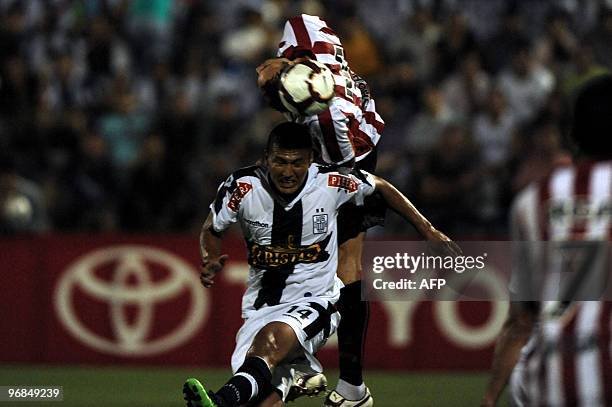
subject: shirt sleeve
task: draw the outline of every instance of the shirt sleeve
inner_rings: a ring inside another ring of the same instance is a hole
[[[212,226],[215,231],[221,233],[238,220],[241,201],[251,188],[249,183],[236,182],[232,174],[218,188],[215,200],[211,203],[210,208],[212,214],[213,220]]]
[[[375,182],[372,175],[365,171],[359,170],[353,170],[351,173],[346,175],[335,172],[328,174],[327,187],[338,189],[337,200],[337,207],[339,207],[343,204],[350,201],[359,206],[363,205],[365,197],[372,195],[375,191]]]

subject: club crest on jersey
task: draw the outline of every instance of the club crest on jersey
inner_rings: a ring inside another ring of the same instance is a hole
[[[231,196],[227,205],[229,209],[233,211],[233,212],[237,212],[240,206],[242,200],[253,188],[251,184],[242,182],[237,182],[237,186],[234,190]]]
[[[306,246],[299,245],[295,245],[293,236],[289,236],[287,243],[283,245],[261,245],[254,243],[249,243],[249,250],[248,263],[252,266],[263,269],[273,269],[283,267],[293,266],[300,263],[318,263],[328,260],[330,256],[326,249],[332,235],[331,234],[323,240]]]
[[[323,234],[327,233],[328,229],[328,215],[326,214],[315,214],[317,215],[313,215],[313,234]]]
[[[343,189],[349,192],[353,192],[357,191],[358,187],[357,182],[349,177],[337,174],[330,174],[328,177],[328,186]]]

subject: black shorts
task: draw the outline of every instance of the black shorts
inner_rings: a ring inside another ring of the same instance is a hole
[[[358,206],[350,202],[343,204],[339,209],[337,222],[338,226],[338,245],[355,237],[359,234],[374,226],[383,225],[386,211],[386,205],[380,194],[376,193],[365,198],[363,206]],[[364,170],[370,173],[374,173],[377,162],[377,149],[374,148],[367,157],[356,163],[355,169],[360,170]]]

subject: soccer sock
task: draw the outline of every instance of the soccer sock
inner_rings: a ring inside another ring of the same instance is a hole
[[[369,303],[365,301],[361,301],[361,281],[356,281],[342,288],[340,296],[339,306],[341,317],[340,324],[337,331],[338,335],[340,379],[355,386],[360,386],[363,382],[362,370],[363,364],[363,348],[366,335],[369,316]]]
[[[348,400],[354,401],[362,399],[366,393],[366,388],[364,383],[358,386],[353,385],[341,379],[339,379],[338,383],[335,390],[345,398]]]
[[[267,389],[272,377],[271,372],[266,362],[262,359],[258,357],[247,357],[242,365],[237,372],[216,394],[220,398],[229,406],[233,407],[245,404],[252,398],[256,397],[261,389]]]

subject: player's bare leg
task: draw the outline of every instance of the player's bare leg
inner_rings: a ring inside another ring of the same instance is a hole
[[[250,348],[247,353],[244,363],[230,380],[216,392],[205,392],[197,380],[190,378],[186,384],[187,388],[185,394],[189,406],[220,407],[235,407],[245,404],[250,401],[256,404],[261,400],[268,404],[262,405],[278,407],[283,405],[278,403],[280,397],[273,398],[274,389],[271,384],[272,370],[287,358],[293,358],[300,352],[300,344],[292,328],[287,324],[280,322],[272,322],[263,327],[256,335]],[[190,384],[195,387],[189,388]]]
[[[339,262],[337,274],[345,285],[341,292],[341,296],[339,304],[339,310],[342,317],[338,330],[340,379],[336,388],[330,395],[326,401],[329,405],[338,401],[334,399],[338,393],[343,399],[362,402],[371,397],[363,381],[363,351],[369,316],[369,303],[361,300],[361,280],[362,268],[361,259],[366,232],[361,232],[355,237],[344,242],[339,249]]]
[[[361,280],[362,266],[361,259],[366,232],[362,232],[353,238],[348,240],[340,245],[339,249],[338,268],[337,274],[338,276],[346,286],[357,281]]]

